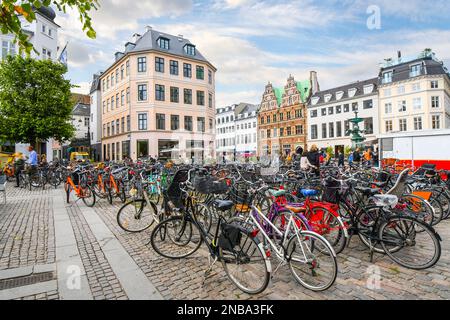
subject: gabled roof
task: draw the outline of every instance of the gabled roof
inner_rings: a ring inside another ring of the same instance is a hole
[[[84,116],[89,117],[90,115],[90,105],[81,103],[77,103],[74,107],[72,113],[72,115]]]
[[[101,89],[100,86],[100,75],[102,74],[94,74],[93,76],[93,80],[91,84],[90,93],[91,94],[96,91]]]
[[[329,90],[320,91],[315,94],[311,96],[311,102],[315,98],[320,98],[314,106],[310,101],[308,107],[314,107],[326,103],[335,103],[345,99],[354,98],[365,95],[364,92],[364,87],[367,85],[374,85],[374,90],[369,94],[376,94],[377,86],[378,82],[378,78],[374,78],[366,80],[357,82],[334,88],[328,89]],[[353,97],[349,97],[348,91],[354,88],[356,89],[356,93]],[[343,92],[342,98],[338,100],[336,98],[336,92]],[[331,95],[330,101],[326,102],[324,97],[329,94]]]
[[[273,87],[273,91],[276,97],[278,106],[280,106],[282,102],[282,96],[284,92],[284,89],[279,88],[275,87]]]
[[[311,87],[311,81],[309,80],[304,80],[302,81],[296,81],[296,86],[298,91],[299,91],[302,102],[305,103],[308,98]]]
[[[251,104],[247,103],[241,103],[236,107],[235,111],[236,119],[240,113],[241,114],[244,115],[245,113],[249,113],[249,114],[254,111],[257,111],[258,106],[256,105]]]

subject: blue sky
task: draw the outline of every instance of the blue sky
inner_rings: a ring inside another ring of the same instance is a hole
[[[389,57],[395,57],[400,49],[404,57],[415,57],[425,48],[432,48],[440,59],[450,68],[450,0],[425,1],[421,0],[328,0],[322,1],[300,0],[287,1],[227,0],[156,0],[145,1],[113,0],[100,0],[101,7],[93,15],[93,25],[97,32],[97,39],[89,40],[83,33],[75,12],[59,14],[56,21],[62,26],[58,37],[62,48],[68,40],[69,77],[73,83],[80,85],[79,92],[86,92],[93,73],[107,68],[113,61],[115,52],[122,49],[134,32],[143,33],[147,24],[156,30],[186,37],[218,68],[217,76],[216,99],[217,107],[242,102],[259,103],[266,83],[270,81],[276,86],[283,86],[290,73],[298,80],[307,79],[310,70],[317,70],[320,87],[324,89],[377,76],[379,63]],[[367,22],[374,15],[374,10],[379,10],[379,29],[368,28]]]

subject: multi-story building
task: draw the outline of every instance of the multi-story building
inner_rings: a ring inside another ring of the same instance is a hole
[[[55,11],[50,7],[42,7],[38,9],[34,9],[36,20],[30,23],[22,16],[18,16],[21,22],[22,27],[25,33],[29,35],[29,41],[33,44],[35,51],[31,51],[31,57],[35,59],[50,59],[56,61],[58,52],[58,29],[61,27],[54,22],[56,15]],[[4,59],[9,55],[13,56],[19,53],[18,45],[14,41],[14,34],[4,34],[0,33],[0,40],[1,46],[0,59]],[[46,142],[41,142],[36,151],[40,154],[46,154],[49,161],[52,160],[53,156],[52,150],[53,138]],[[10,148],[14,148],[16,152],[21,152],[28,155],[28,148],[29,144],[24,144],[18,143],[16,144],[11,144]]]
[[[384,134],[401,133],[408,131],[435,130],[450,129],[450,80],[448,71],[428,48],[417,58],[406,61],[402,61],[400,53],[397,61],[388,60],[386,64],[380,69],[379,78],[380,133]]]
[[[231,161],[235,161],[236,144],[235,111],[237,104],[217,109],[215,117],[216,125],[216,159],[220,162]]]
[[[91,153],[92,157],[95,161],[99,161],[103,158],[101,157],[102,147],[102,109],[101,107],[102,101],[100,79],[101,72],[100,74],[94,74],[90,90],[90,141]]]
[[[374,78],[318,92],[312,96],[308,105],[308,145],[316,144],[319,149],[325,149],[331,146],[336,154],[339,150],[343,151],[346,146],[352,147],[351,137],[347,130],[351,129],[350,119],[355,117],[355,111],[358,111],[358,117],[365,120],[359,125],[361,130],[364,130],[366,141],[375,141],[378,133],[378,89],[377,91],[378,78]]]
[[[306,106],[310,96],[319,90],[316,72],[311,71],[309,80],[297,82],[291,75],[288,79],[284,89],[273,87],[271,83],[266,86],[258,113],[258,156],[270,154],[277,154],[285,156],[295,151],[298,147],[307,148]]]
[[[175,36],[153,30],[148,26],[144,35],[135,34],[132,41],[125,44],[125,52],[115,52],[115,62],[100,76],[102,99],[102,157],[120,161],[125,156],[135,159],[150,155],[163,159],[172,158],[181,158],[198,161],[214,156],[215,78],[216,68],[197,50],[196,46],[182,36]]]
[[[258,106],[252,104],[242,103],[237,106],[235,110],[236,142],[236,159],[241,160],[248,159],[256,157],[257,149],[257,114]]]

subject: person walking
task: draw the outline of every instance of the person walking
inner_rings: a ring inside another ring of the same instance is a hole
[[[361,159],[360,148],[356,148],[356,149],[353,153],[353,162],[354,162],[359,165],[361,163]]]
[[[307,158],[310,164],[313,169],[313,171],[317,176],[320,175],[320,155],[318,151],[318,149],[316,145],[312,145],[310,151],[307,156]]]
[[[373,152],[373,162],[375,167],[378,167],[379,165],[379,159],[378,150],[375,150],[374,154]]]
[[[21,171],[25,169],[25,159],[23,154],[19,152],[14,154],[14,170],[16,181],[16,186],[14,187],[19,187],[20,185],[20,175]]]
[[[372,159],[372,152],[370,148],[369,148],[365,151],[364,156],[364,160],[366,165],[369,166],[371,165]]]
[[[340,150],[339,149],[338,158],[338,165],[339,167],[343,167],[345,165],[344,160],[345,160],[344,153]]]

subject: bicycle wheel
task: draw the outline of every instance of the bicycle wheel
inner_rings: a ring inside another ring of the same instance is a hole
[[[435,211],[433,207],[430,203],[421,197],[411,194],[407,194],[398,199],[400,204],[405,204],[407,209],[416,214],[416,218],[430,225],[432,224],[434,219]]]
[[[230,280],[242,291],[249,294],[257,294],[263,292],[269,284],[271,271],[271,264],[264,250],[263,245],[259,242],[257,238],[253,238],[248,234],[242,231],[241,230],[239,243],[237,243],[231,251],[219,247],[219,257],[225,272]]]
[[[80,197],[81,197],[84,204],[88,207],[92,207],[94,206],[96,201],[95,192],[88,186],[81,188],[81,192]]]
[[[307,217],[312,228],[316,232],[323,236],[330,244],[333,248],[336,254],[338,254],[343,251],[346,245],[347,241],[346,227],[342,220],[325,207],[315,207],[311,209],[312,213],[310,217]]]
[[[436,264],[440,257],[441,253],[440,237],[433,228],[421,221],[415,218],[402,216],[394,216],[380,226],[379,235],[383,249],[386,253],[393,261],[406,268],[420,270],[429,268]]]
[[[212,225],[212,215],[209,209],[206,205],[201,203],[197,203],[195,206],[195,210],[196,216],[198,222],[202,227],[206,233],[209,233],[211,229]]]
[[[41,187],[42,185],[42,183],[40,175],[37,173],[36,173],[30,176],[30,184],[35,188]]]
[[[374,231],[374,228],[379,228],[376,224],[377,217],[381,215],[384,216],[383,209],[377,206],[370,206],[363,209],[357,217],[356,224],[357,233],[362,243],[375,252],[383,254],[384,250],[380,243],[375,239],[374,239],[377,232]]]
[[[154,217],[157,213],[157,208],[151,203],[150,207],[144,199],[136,199],[138,200],[133,200],[123,205],[119,210],[117,214],[117,220],[118,224],[123,230],[134,233],[143,231],[147,229],[152,225],[154,221]]]
[[[325,238],[315,232],[303,230],[292,236],[288,243],[286,254],[290,270],[297,282],[306,288],[315,291],[324,291],[332,286],[337,276],[338,269],[336,257],[334,250]]]
[[[183,216],[173,216],[159,223],[152,231],[150,240],[152,248],[160,255],[164,257],[173,259],[184,258],[191,255],[197,251],[202,243],[202,239],[196,226],[191,221],[187,221]]]
[[[96,183],[93,188],[94,191],[97,197],[99,197],[101,199],[105,199],[108,195],[105,187],[100,186],[98,183]]]

